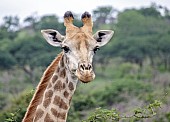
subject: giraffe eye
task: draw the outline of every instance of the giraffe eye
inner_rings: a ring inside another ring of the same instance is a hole
[[[70,51],[70,48],[66,46],[62,47],[62,48],[66,54],[67,53]]]
[[[96,52],[96,51],[100,50],[98,46],[96,46],[93,50],[95,54]]]

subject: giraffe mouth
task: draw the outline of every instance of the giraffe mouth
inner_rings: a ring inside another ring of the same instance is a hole
[[[93,71],[90,71],[92,72],[86,71],[82,72],[82,71],[77,70],[75,74],[80,81],[84,83],[87,83],[92,81],[93,79],[94,81],[95,75]]]

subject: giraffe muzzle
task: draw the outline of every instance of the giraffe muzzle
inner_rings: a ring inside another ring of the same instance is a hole
[[[77,70],[75,75],[79,78],[78,79],[84,83],[87,83],[91,81],[95,78],[95,73],[94,75],[92,64],[90,63],[86,63],[82,62],[84,63],[80,63],[78,67],[78,70]]]

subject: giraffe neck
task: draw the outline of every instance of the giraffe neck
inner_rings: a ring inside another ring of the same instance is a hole
[[[59,62],[59,63],[54,73],[49,82],[47,87],[44,92],[42,100],[42,102],[38,105],[35,113],[34,122],[66,122],[68,112],[70,107],[70,103],[73,95],[76,88],[77,83],[77,79],[72,78],[69,71],[67,69],[65,65],[65,62],[64,55]]]
[[[53,61],[48,67],[43,74],[43,75],[38,85],[31,101],[28,107],[24,117],[22,121],[23,122],[33,122],[33,117],[34,119],[36,109],[39,104],[42,100],[42,97],[45,90],[49,82],[49,81],[54,73],[54,71],[55,71],[58,64],[63,54],[61,52]]]

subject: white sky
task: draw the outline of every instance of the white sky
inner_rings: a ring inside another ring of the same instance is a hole
[[[165,6],[169,8],[170,10],[170,0],[0,0],[0,17],[1,21],[4,16],[10,15],[14,16],[15,15],[20,16],[18,17],[22,19],[24,18],[36,12],[37,12],[38,15],[51,14],[55,14],[62,17],[65,12],[69,10],[77,14],[80,14],[84,12],[85,11],[89,11],[90,13],[95,9],[99,6],[110,5],[119,10],[122,10],[126,8],[138,8],[142,6],[148,6],[152,3],[150,2],[154,2],[163,6]]]

